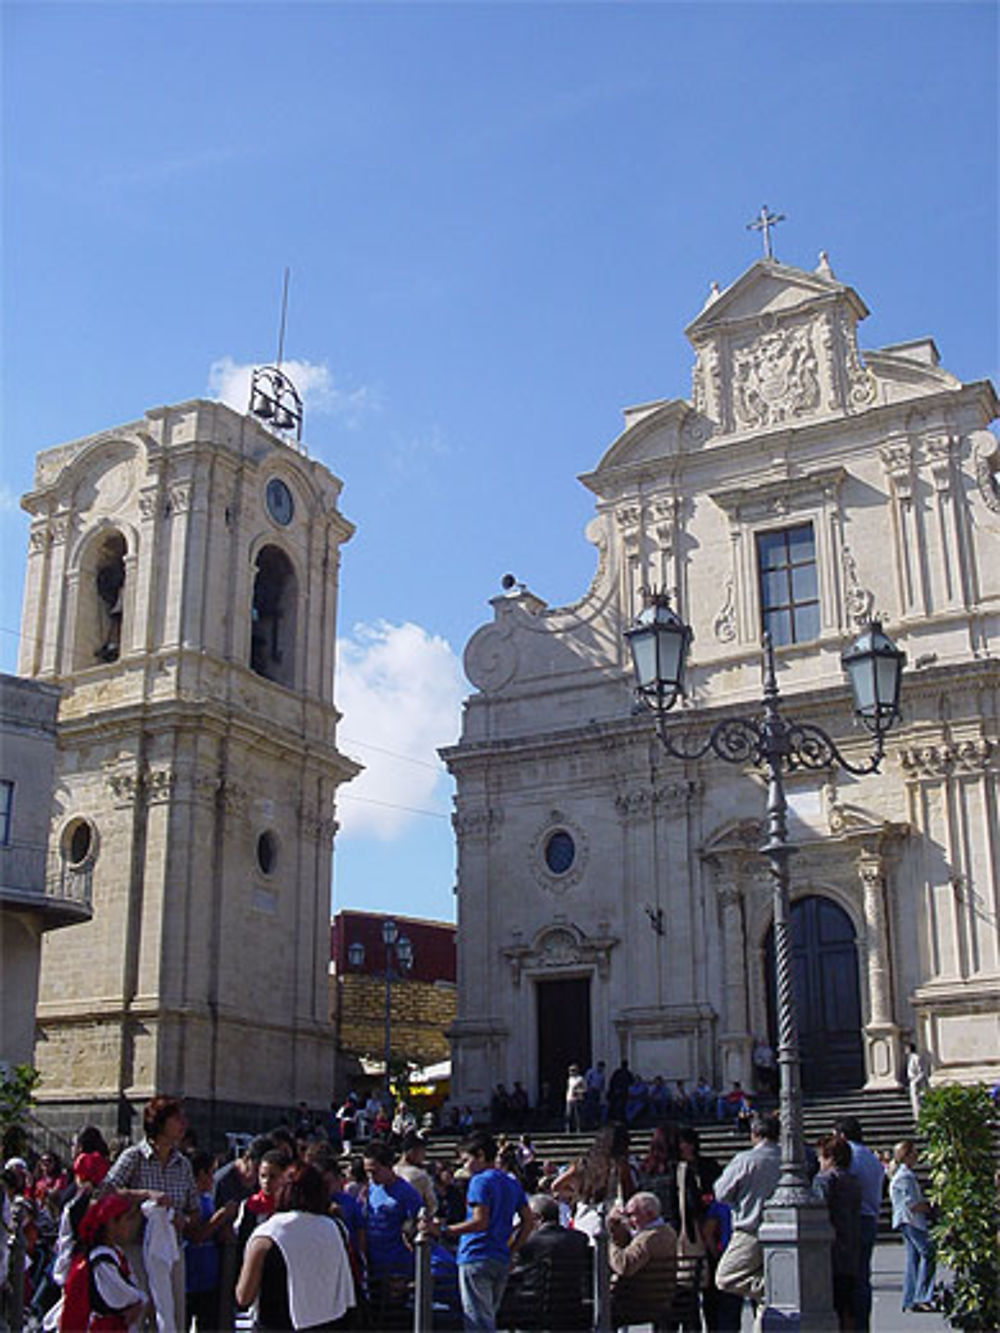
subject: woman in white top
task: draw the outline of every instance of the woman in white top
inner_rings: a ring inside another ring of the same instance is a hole
[[[347,1246],[340,1227],[327,1212],[329,1200],[321,1174],[311,1165],[294,1166],[280,1189],[276,1213],[256,1229],[248,1243],[236,1289],[237,1302],[241,1307],[254,1306],[254,1328],[262,1330],[285,1330],[328,1329],[342,1326],[356,1300]]]

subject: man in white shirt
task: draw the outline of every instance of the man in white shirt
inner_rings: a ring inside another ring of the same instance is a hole
[[[758,1237],[764,1206],[776,1189],[781,1172],[780,1127],[778,1117],[773,1115],[762,1116],[754,1114],[750,1123],[752,1147],[734,1157],[716,1182],[715,1194],[718,1201],[729,1205],[732,1211],[733,1233],[716,1270],[715,1281],[717,1289],[759,1301],[764,1297],[764,1257]]]
[[[566,1132],[579,1132],[583,1129],[582,1115],[586,1091],[586,1082],[577,1064],[570,1064],[568,1072],[565,1105],[565,1124]]]

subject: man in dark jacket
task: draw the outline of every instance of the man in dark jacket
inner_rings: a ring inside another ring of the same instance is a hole
[[[591,1249],[588,1238],[583,1232],[568,1230],[560,1225],[558,1203],[551,1195],[537,1194],[529,1197],[529,1206],[535,1221],[535,1229],[517,1254],[504,1304],[504,1313],[510,1315],[514,1328],[577,1329],[590,1326],[591,1272]]]

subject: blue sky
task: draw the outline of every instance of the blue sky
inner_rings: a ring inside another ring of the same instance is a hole
[[[343,746],[370,769],[341,802],[334,904],[450,918],[454,876],[449,787],[433,752],[459,732],[462,649],[509,569],[553,605],[574,600],[588,586],[595,560],[582,534],[592,506],[576,475],[591,468],[619,430],[623,405],[690,393],[691,352],[682,335],[714,279],[726,286],[760,254],[759,239],[744,227],[764,201],[789,215],[775,236],[778,259],[812,269],[821,248],[874,312],[860,331],[863,347],[933,334],[946,367],[966,379],[997,376],[997,7],[992,4],[154,4],[32,3],[3,7],[3,475],[0,484],[0,539],[9,556],[0,596],[0,667],[15,670],[27,525],[16,498],[29,488],[37,450],[137,417],[152,405],[230,391],[245,366],[274,358],[282,267],[292,267],[287,351],[307,381],[308,448],[344,479],[343,510],[359,527],[344,554],[341,612]]]

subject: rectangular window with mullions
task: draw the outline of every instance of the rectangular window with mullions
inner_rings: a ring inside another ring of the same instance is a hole
[[[757,533],[757,546],[762,629],[769,632],[774,645],[779,646],[813,640],[819,637],[820,621],[815,539],[811,522],[794,527]]]
[[[11,838],[11,828],[13,808],[14,782],[9,780],[0,780],[0,845],[4,846],[9,845]]]

